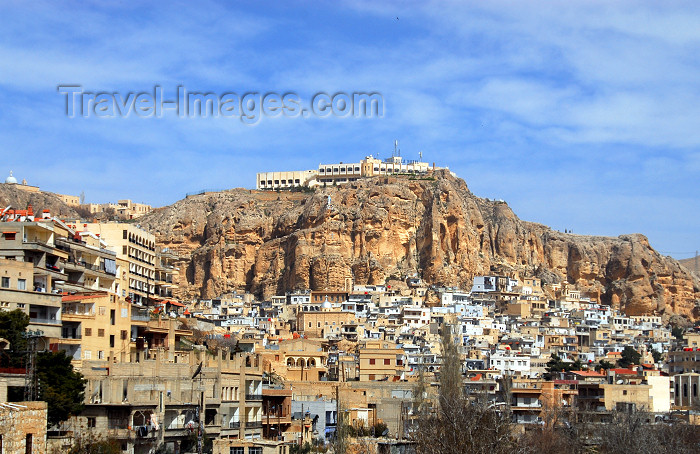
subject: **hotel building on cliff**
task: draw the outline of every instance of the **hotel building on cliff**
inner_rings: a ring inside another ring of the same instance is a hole
[[[287,189],[297,187],[313,187],[326,185],[341,184],[352,182],[364,177],[398,174],[420,175],[436,169],[435,164],[431,166],[426,162],[418,160],[405,160],[400,156],[395,156],[382,160],[369,155],[359,162],[353,163],[319,164],[318,169],[301,171],[262,172],[257,174],[256,189],[260,190],[271,189]]]

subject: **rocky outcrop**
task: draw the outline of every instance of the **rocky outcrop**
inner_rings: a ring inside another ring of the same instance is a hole
[[[295,289],[343,288],[349,284],[382,283],[388,278],[419,272],[428,283],[470,287],[473,275],[495,272],[540,276],[547,282],[570,281],[584,291],[599,293],[603,302],[624,308],[629,314],[676,313],[697,318],[696,303],[700,297],[698,280],[672,258],[662,256],[652,249],[644,235],[634,234],[611,238],[559,233],[545,226],[519,220],[506,203],[479,198],[471,193],[464,181],[444,172],[436,172],[433,179],[414,179],[395,177],[378,177],[362,180],[342,187],[320,189],[313,193],[265,192],[239,189],[190,197],[145,216],[140,223],[156,234],[159,244],[178,250],[182,257],[180,291],[182,297],[212,297],[228,291],[250,291],[264,297]]]
[[[32,205],[34,212],[40,215],[43,210],[48,209],[55,216],[62,218],[71,218],[75,219],[80,217],[74,209],[66,204],[53,193],[45,192],[41,191],[33,192],[21,189],[16,185],[0,183],[0,211],[9,205],[14,209],[25,210],[28,205]]]

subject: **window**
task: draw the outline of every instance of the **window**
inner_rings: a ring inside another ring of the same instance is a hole
[[[120,335],[121,340],[126,340],[128,335],[128,331],[126,330],[121,330],[121,337]]]
[[[125,244],[122,249],[122,253],[123,255],[127,255],[127,247]]]
[[[87,417],[87,427],[90,428],[95,428],[96,426],[96,418],[94,417]]]
[[[374,358],[370,358],[369,360],[369,364],[372,365],[376,364],[375,363],[375,359]]]
[[[17,286],[18,290],[26,290],[26,279],[18,279],[18,283]]]
[[[104,337],[105,331],[104,329],[98,329],[98,337]]]
[[[390,365],[390,359],[384,359],[384,365]]]
[[[4,235],[4,239],[7,240],[14,241],[16,237],[16,232],[5,232]]]
[[[110,311],[110,323],[111,325],[115,325],[116,310],[112,309]]]
[[[369,374],[368,380],[369,379],[371,381],[375,380],[375,375],[373,374]]]
[[[25,453],[28,454],[32,454],[33,450],[33,445],[32,447],[33,441],[33,436],[32,434],[28,434],[26,435],[25,448]]]
[[[231,447],[230,450],[230,454],[244,454],[244,448],[242,447]]]
[[[110,335],[109,337],[110,343],[110,348],[114,348],[115,344],[115,337],[114,335]]]
[[[85,336],[91,336],[92,334],[92,329],[90,328],[85,328]]]
[[[128,233],[126,229],[124,229],[123,232],[123,239],[127,240],[126,239],[128,238]]]
[[[86,350],[84,353],[84,359],[86,360],[90,360],[91,358],[91,352],[90,350]]]
[[[262,447],[249,447],[248,449],[248,453],[251,454],[262,454]]]
[[[99,360],[103,360],[104,358],[104,351],[98,351],[98,358]]]
[[[99,309],[99,315],[105,315],[106,311],[106,308],[104,306],[100,306]]]
[[[2,277],[2,281],[1,284],[2,288],[9,288],[10,286],[10,278],[8,277]]]

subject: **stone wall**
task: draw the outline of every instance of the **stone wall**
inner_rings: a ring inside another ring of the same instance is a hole
[[[9,404],[5,403],[0,404],[0,437],[2,437],[2,453],[22,453],[26,452],[28,442],[32,443],[31,454],[46,454],[47,414],[47,404],[43,402],[18,402]]]

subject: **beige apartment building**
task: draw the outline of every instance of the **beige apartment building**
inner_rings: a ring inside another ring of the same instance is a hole
[[[121,219],[129,220],[127,219],[135,219],[144,215],[152,211],[152,206],[146,204],[136,203],[129,199],[121,199],[116,203],[92,203],[83,205],[89,210],[89,212],[94,214],[112,209]]]
[[[72,357],[75,365],[79,366],[82,360],[90,361],[121,362],[128,361],[130,356],[131,305],[127,302],[108,293],[100,293],[65,295],[62,298],[62,335],[58,346]]]
[[[383,341],[366,341],[364,345],[359,349],[359,381],[373,381],[378,380],[397,381],[405,378],[406,362],[405,351],[400,348],[395,348],[395,344]]]
[[[297,330],[304,333],[307,337],[314,338],[324,338],[328,334],[333,333],[338,334],[342,326],[356,321],[354,313],[335,310],[328,308],[317,311],[301,311],[297,313]]]
[[[128,265],[121,273],[122,285],[127,284],[122,290],[122,294],[126,294],[134,304],[147,304],[148,299],[156,295],[156,277],[155,273],[156,253],[155,236],[135,225],[115,222],[91,223],[82,225],[85,229],[104,240],[115,249],[117,258],[125,261]]]
[[[67,205],[72,206],[79,206],[80,204],[80,196],[68,195],[55,193],[56,196]]]

